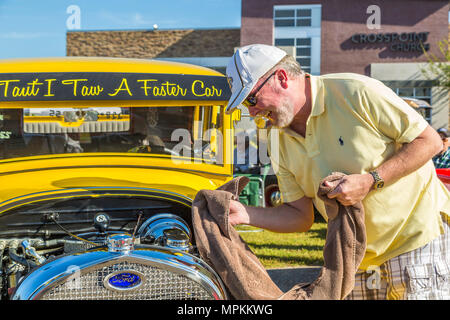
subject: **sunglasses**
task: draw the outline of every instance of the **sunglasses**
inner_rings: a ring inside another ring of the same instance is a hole
[[[242,103],[242,104],[248,108],[250,107],[254,107],[257,103],[256,95],[262,88],[265,84],[276,72],[275,70],[270,76],[265,79],[262,83],[256,90],[253,94],[248,96]]]

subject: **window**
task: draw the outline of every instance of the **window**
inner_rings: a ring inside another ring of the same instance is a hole
[[[295,39],[275,39],[275,46],[295,46]]]
[[[416,99],[423,100],[431,104],[431,87],[398,87],[393,89],[394,92],[401,97],[415,98]]]
[[[397,88],[392,88],[395,93],[399,96],[403,98],[411,98],[425,101],[431,105],[431,87],[395,87]],[[432,108],[429,106],[422,103],[418,103],[418,107],[414,107],[415,110],[424,117],[427,122],[431,124],[432,114]]]
[[[158,155],[185,157],[201,162],[223,165],[223,107],[209,105],[208,106],[112,107],[89,107],[81,109],[76,109],[62,107],[44,108],[0,109],[0,125],[2,130],[0,134],[0,160],[12,158],[56,154],[81,153],[145,153],[151,156]]]
[[[311,27],[312,15],[312,9],[274,9],[274,23],[275,27]]]
[[[275,39],[275,46],[295,46],[295,56],[296,60],[300,63],[301,67],[305,72],[310,73],[311,71],[311,38],[297,38],[293,39],[287,38],[282,38],[280,39]]]
[[[273,42],[275,46],[282,47],[291,55],[299,62],[304,71],[314,75],[320,75],[321,39],[321,4],[309,4],[307,5],[273,5],[273,12],[274,25],[273,32]]]

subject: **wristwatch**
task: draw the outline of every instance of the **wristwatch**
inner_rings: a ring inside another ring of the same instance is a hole
[[[384,180],[380,177],[377,171],[370,171],[369,173],[371,174],[375,182],[374,186],[372,187],[375,189],[379,189],[383,188],[384,184]]]

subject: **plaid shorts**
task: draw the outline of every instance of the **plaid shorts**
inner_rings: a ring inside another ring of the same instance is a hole
[[[365,271],[358,271],[355,277],[355,286],[353,290],[346,298],[348,300],[450,300],[450,229],[449,224],[450,220],[447,215],[442,214],[442,218],[444,222],[445,232],[429,243],[422,247],[400,255],[389,260],[381,265]]]

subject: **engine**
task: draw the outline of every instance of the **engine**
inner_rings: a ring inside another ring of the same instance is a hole
[[[161,212],[161,208],[152,204],[152,208],[144,207],[128,213],[126,223],[118,223],[121,219],[114,209],[110,215],[105,207],[101,212],[94,213],[91,205],[86,208],[76,210],[90,212],[83,217],[91,218],[88,229],[86,226],[87,220],[79,221],[79,211],[75,222],[60,217],[68,212],[51,205],[52,210],[43,210],[42,206],[36,208],[10,213],[7,223],[0,230],[0,259],[1,282],[0,289],[2,299],[25,300],[33,299],[46,300],[154,300],[193,299],[197,300],[210,299],[227,299],[227,293],[219,277],[211,267],[199,257],[189,223],[178,214]],[[35,211],[39,212],[40,221],[34,223],[24,216],[36,216]],[[14,219],[22,221],[14,224]],[[122,207],[121,213],[128,210]],[[77,232],[86,229],[90,232]],[[15,232],[10,231],[16,225]],[[35,230],[31,230],[29,226],[34,226]]]

